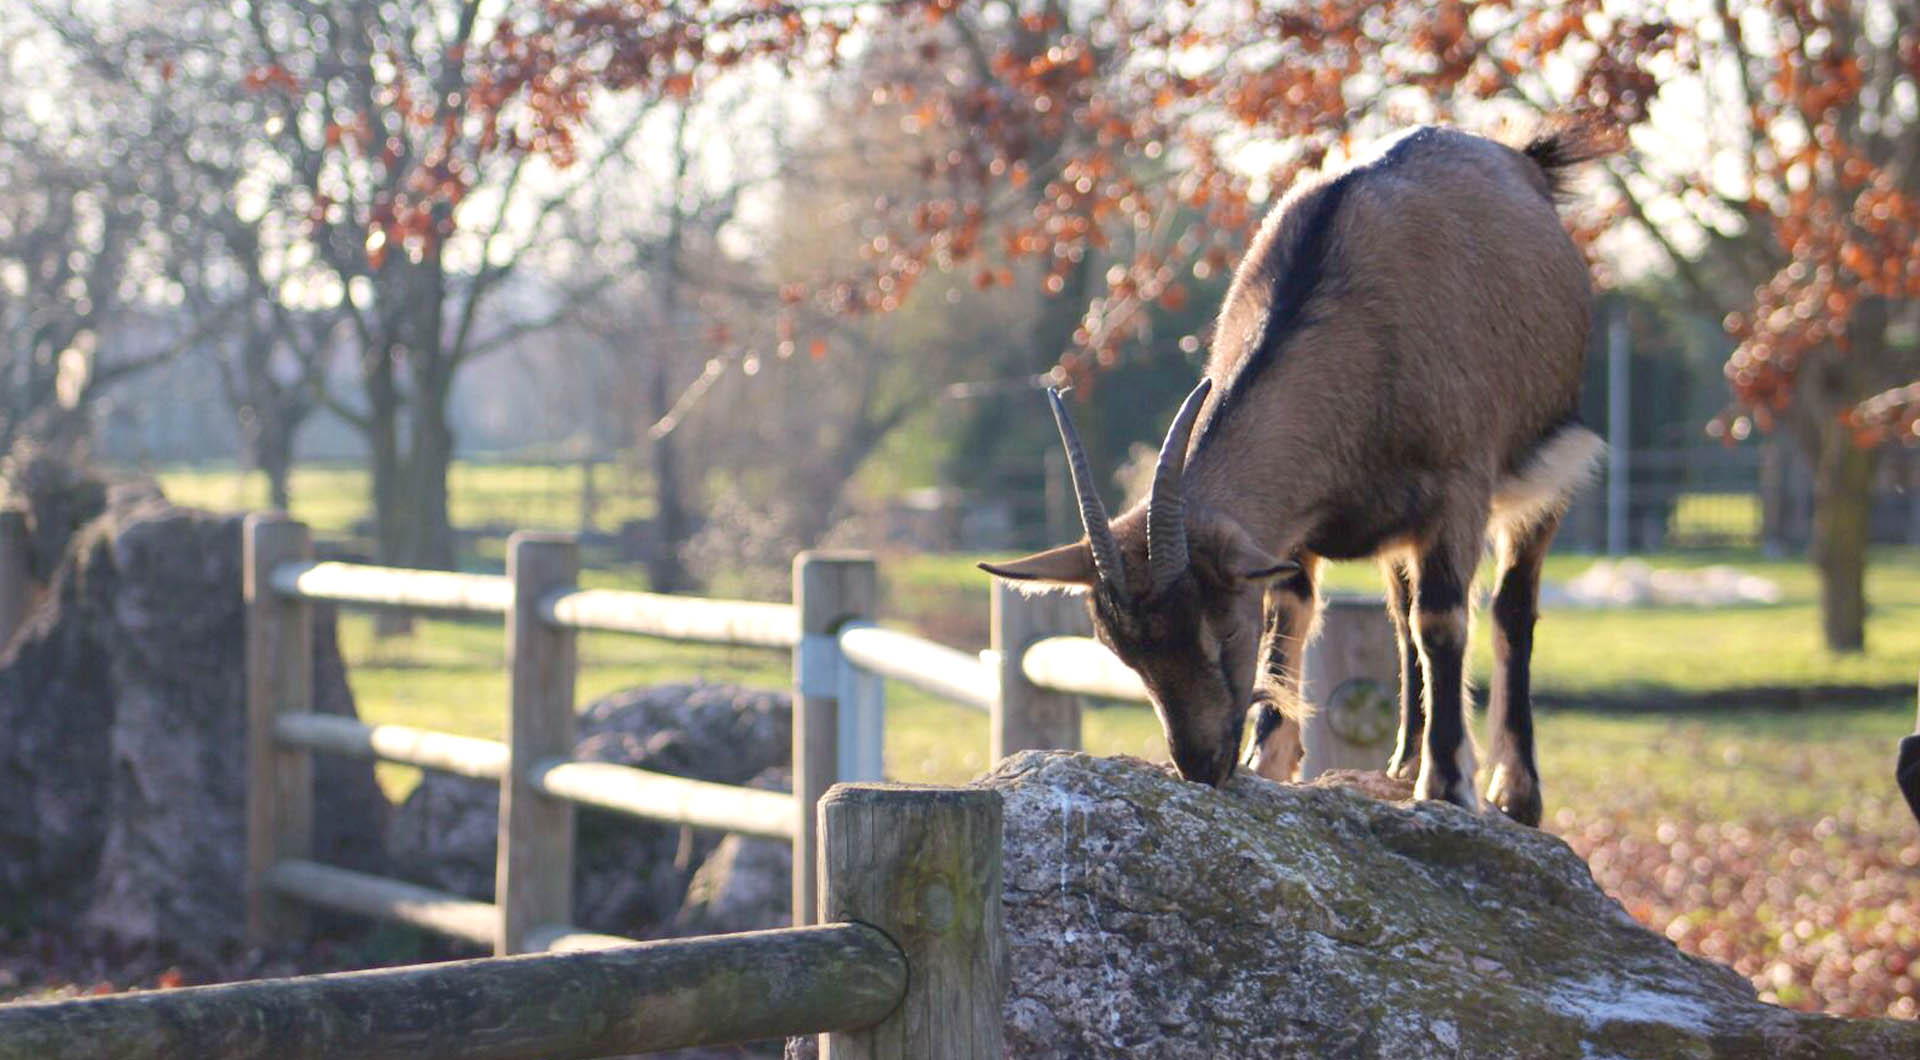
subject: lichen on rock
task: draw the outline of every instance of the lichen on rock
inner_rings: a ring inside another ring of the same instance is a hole
[[[1887,1021],[1846,1021],[1769,1006],[1732,970],[1684,953],[1638,924],[1596,885],[1585,863],[1555,836],[1443,804],[1382,800],[1391,783],[1370,778],[1366,795],[1351,784],[1283,785],[1242,774],[1218,790],[1185,782],[1149,762],[1056,752],[1013,755],[981,781],[1006,799],[1004,901],[1012,976],[1006,1007],[1008,1055],[1022,1058],[1445,1057],[1908,1057],[1920,1055],[1920,1025]]]

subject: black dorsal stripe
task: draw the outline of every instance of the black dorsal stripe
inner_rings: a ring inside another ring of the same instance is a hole
[[[1253,266],[1270,288],[1270,303],[1259,340],[1252,353],[1241,361],[1197,433],[1196,452],[1208,445],[1218,426],[1242,403],[1258,378],[1277,363],[1290,339],[1312,321],[1308,309],[1335,269],[1335,222],[1350,184],[1364,171],[1364,167],[1344,173],[1305,195],[1288,209],[1290,213],[1305,211],[1291,239],[1271,247],[1266,259]]]

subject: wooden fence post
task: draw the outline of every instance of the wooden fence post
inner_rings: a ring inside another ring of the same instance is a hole
[[[833,922],[854,921],[877,927],[901,947],[909,966],[907,997],[884,1021],[861,1030],[822,1035],[822,1060],[888,1060],[905,1057],[933,1060],[1000,1060],[1004,1055],[1003,1005],[1008,979],[1002,908],[1002,800],[998,793],[984,788],[939,788],[905,785],[837,785],[821,802],[823,918]]]
[[[34,588],[31,572],[30,540],[25,509],[15,506],[0,508],[0,649],[4,649],[24,622],[33,602]]]
[[[307,916],[300,903],[275,897],[265,878],[276,861],[312,857],[312,757],[310,751],[279,745],[274,732],[278,716],[311,712],[313,671],[311,607],[306,601],[277,594],[270,585],[272,571],[283,564],[311,560],[312,548],[307,526],[278,513],[248,515],[244,525],[243,588],[246,616],[245,652],[247,719],[247,936],[254,945],[295,940],[306,932]]]
[[[1090,635],[1090,624],[1081,598],[1058,593],[1026,595],[1005,580],[993,579],[991,594],[991,646],[999,690],[991,713],[989,762],[997,762],[1013,752],[1029,749],[1079,750],[1081,746],[1080,700],[1076,695],[1039,688],[1027,679],[1020,663],[1028,645],[1048,636]]]
[[[877,570],[870,555],[809,551],[795,556],[793,571],[793,598],[801,633],[793,655],[794,672],[792,766],[796,816],[793,844],[793,917],[796,927],[819,922],[816,880],[812,867],[817,864],[816,804],[839,778],[840,706],[842,660],[836,633],[850,621],[869,620],[875,615],[878,592]]]
[[[529,772],[539,761],[572,758],[575,736],[574,694],[576,670],[575,632],[545,624],[539,613],[543,599],[577,586],[578,546],[571,535],[519,532],[509,538],[508,575],[514,590],[506,627],[510,685],[508,732],[509,765],[501,782],[495,896],[500,921],[494,947],[496,955],[526,952],[529,934],[539,928],[570,923],[574,830],[572,803],[540,793],[531,783]]]
[[[1362,596],[1331,596],[1323,607],[1320,633],[1308,646],[1303,665],[1303,695],[1317,708],[1308,721],[1303,736],[1302,780],[1310,779],[1330,769],[1379,770],[1386,765],[1397,726],[1397,680],[1399,659],[1392,624],[1381,598]]]

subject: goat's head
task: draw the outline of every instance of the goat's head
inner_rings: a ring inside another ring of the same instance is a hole
[[[1161,448],[1149,498],[1111,522],[1093,486],[1087,459],[1057,390],[1048,393],[1065,448],[1086,534],[1082,540],[1004,564],[981,564],[989,573],[1009,579],[1062,587],[1086,593],[1097,637],[1141,675],[1162,722],[1175,765],[1187,780],[1219,785],[1232,773],[1254,684],[1263,630],[1263,594],[1268,579],[1297,568],[1270,557],[1234,519],[1189,502],[1182,487],[1189,441],[1211,384],[1204,380],[1184,402]]]

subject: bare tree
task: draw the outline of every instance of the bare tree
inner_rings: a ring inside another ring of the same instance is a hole
[[[775,290],[762,277],[765,264],[728,251],[725,236],[738,219],[743,198],[769,193],[785,160],[778,135],[785,118],[778,103],[755,98],[754,85],[743,79],[711,88],[699,102],[683,101],[659,113],[656,139],[666,147],[629,150],[626,171],[644,179],[608,183],[568,213],[572,252],[571,287],[599,286],[592,298],[579,298],[569,327],[605,354],[613,369],[615,395],[626,441],[644,455],[655,495],[654,546],[647,559],[650,583],[659,592],[682,592],[699,587],[681,552],[701,521],[703,478],[711,466],[683,427],[721,373],[737,369],[741,356],[739,320],[774,299]]]
[[[0,15],[0,384],[0,446],[27,437],[56,448],[71,448],[86,439],[89,409],[108,386],[177,355],[195,336],[158,318],[165,292],[156,288],[168,235],[155,225],[151,202],[164,191],[165,130],[154,127],[152,110],[125,86],[98,78],[89,68],[49,65],[59,41],[16,13]],[[136,343],[123,325],[139,310],[160,340]]]
[[[546,246],[559,210],[598,178],[638,125],[630,108],[603,128],[591,120],[568,151],[518,141],[502,120],[476,57],[494,31],[477,0],[352,0],[318,5],[290,0],[262,0],[212,7],[179,1],[92,19],[70,9],[42,15],[80,52],[163,67],[167,84],[155,97],[191,135],[180,155],[223,196],[201,207],[220,229],[227,263],[206,275],[248,298],[253,315],[233,343],[228,376],[235,399],[256,417],[262,454],[283,446],[290,430],[267,420],[299,415],[313,401],[351,423],[368,441],[378,553],[385,562],[443,568],[454,561],[446,478],[456,447],[448,409],[456,377],[473,360],[555,320],[567,307],[534,319],[504,319],[489,311],[499,293]],[[339,346],[350,360],[352,387],[342,388],[323,364]],[[262,371],[277,362],[297,362],[297,370]]]

